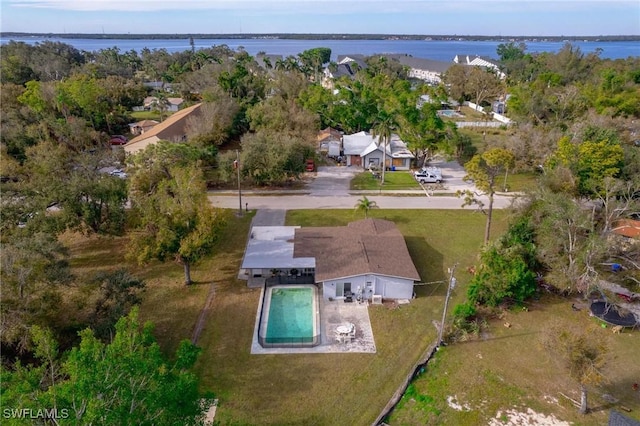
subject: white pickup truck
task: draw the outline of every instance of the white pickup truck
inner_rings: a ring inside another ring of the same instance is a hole
[[[443,181],[442,174],[440,169],[435,167],[423,167],[423,168],[414,172],[414,176],[416,180],[422,184],[427,183],[440,183]]]

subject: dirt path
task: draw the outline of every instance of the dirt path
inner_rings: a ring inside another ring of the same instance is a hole
[[[200,313],[193,332],[191,340],[192,344],[196,344],[203,329],[205,324],[207,315],[211,308],[212,304],[215,294],[215,283],[212,282],[210,286],[206,301],[204,306]]]

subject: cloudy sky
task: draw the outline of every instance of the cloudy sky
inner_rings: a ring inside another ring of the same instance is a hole
[[[322,1],[310,0],[126,0],[0,0],[0,30],[7,32],[57,33],[190,33],[215,34],[238,33],[335,33],[501,35],[557,36],[640,35],[640,0],[625,1],[569,0],[561,1],[539,0],[329,0]]]

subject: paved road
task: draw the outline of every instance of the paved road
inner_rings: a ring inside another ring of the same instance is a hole
[[[243,208],[246,202],[250,210],[260,209],[274,209],[285,210],[308,209],[353,209],[362,195],[335,196],[331,197],[324,195],[299,195],[267,195],[263,196],[249,195],[242,195]],[[462,199],[452,196],[418,196],[396,195],[366,195],[369,199],[375,201],[379,208],[386,209],[458,209],[462,207]],[[226,194],[228,195],[209,195],[210,200],[214,206],[223,208],[238,209],[238,199],[237,195]],[[505,196],[495,196],[494,201],[494,208],[505,208],[510,206],[514,198]],[[476,207],[465,207],[470,210]]]
[[[310,209],[353,209],[359,200],[365,195],[371,200],[375,201],[379,208],[388,209],[458,209],[462,207],[462,199],[449,195],[458,190],[473,189],[473,186],[463,181],[464,171],[457,163],[442,163],[431,164],[441,168],[445,182],[445,189],[438,194],[438,190],[430,196],[421,190],[398,191],[394,193],[375,191],[349,191],[349,183],[352,177],[361,170],[348,167],[321,167],[309,180],[305,190],[275,192],[263,191],[259,193],[246,191],[242,193],[242,207],[254,210],[270,209],[281,210]],[[209,199],[215,207],[239,209],[238,192],[226,191],[224,192],[210,192]],[[494,199],[494,208],[505,208],[510,206],[514,197],[497,195]],[[482,198],[486,205],[489,200]],[[472,206],[466,209],[476,209]]]

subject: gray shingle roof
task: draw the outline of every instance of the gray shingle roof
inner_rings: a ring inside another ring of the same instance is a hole
[[[608,426],[640,426],[640,422],[630,418],[614,410],[611,410],[609,415]]]

